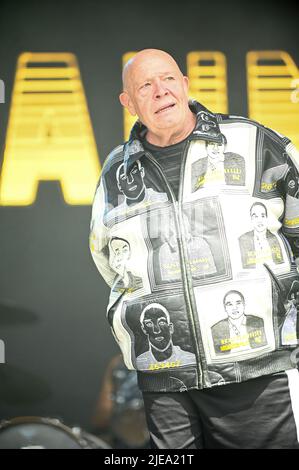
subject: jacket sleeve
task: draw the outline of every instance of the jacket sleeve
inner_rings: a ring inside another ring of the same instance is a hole
[[[285,151],[285,155],[287,166],[287,170],[284,175],[282,182],[282,188],[285,200],[285,209],[282,230],[289,241],[294,254],[295,258],[299,258],[299,153],[295,146],[290,141],[286,146]]]
[[[114,277],[115,279],[116,273],[111,268],[109,264],[108,230],[104,223],[104,217],[106,210],[106,198],[102,175],[99,184],[96,190],[93,202],[90,229],[89,244],[92,257],[100,273],[108,285],[112,288]]]

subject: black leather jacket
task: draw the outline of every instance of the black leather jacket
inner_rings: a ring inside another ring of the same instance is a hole
[[[298,250],[299,218],[298,179],[298,152],[288,139],[253,121],[242,117],[214,114],[193,100],[189,106],[197,116],[196,126],[189,138],[182,158],[179,195],[177,201],[157,159],[144,150],[139,137],[147,130],[137,122],[127,143],[116,148],[106,159],[93,203],[90,237],[91,254],[100,272],[111,288],[107,317],[114,335],[122,351],[127,368],[138,369],[138,378],[141,389],[151,391],[180,391],[242,381],[296,367],[298,337],[297,300],[299,280],[294,257]]]

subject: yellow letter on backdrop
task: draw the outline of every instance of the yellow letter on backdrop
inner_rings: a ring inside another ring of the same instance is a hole
[[[221,52],[217,51],[194,51],[187,54],[187,73],[189,80],[189,95],[201,103],[213,112],[218,113],[228,113],[227,90],[227,71],[225,55]]]
[[[299,71],[295,63],[291,57],[286,51],[250,51],[247,55],[248,102],[250,118],[258,121],[265,126],[269,127],[290,138],[295,145],[299,148]]]
[[[60,180],[65,201],[69,204],[91,204],[100,171],[99,159],[77,61],[73,54],[65,53],[22,53],[18,60],[8,125],[1,179],[0,205],[31,205],[36,197],[39,182],[43,180]]]

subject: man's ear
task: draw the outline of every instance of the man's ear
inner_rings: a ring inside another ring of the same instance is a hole
[[[147,332],[143,325],[141,325],[141,328],[144,334],[147,335]]]
[[[125,91],[123,91],[119,96],[120,103],[129,111],[132,116],[134,116],[137,114],[134,106],[130,98],[129,94]]]
[[[187,76],[183,76],[183,81],[185,90],[188,95],[189,83],[189,78]]]

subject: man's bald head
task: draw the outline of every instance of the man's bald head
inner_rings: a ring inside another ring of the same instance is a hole
[[[178,65],[172,56],[168,53],[162,50],[156,49],[144,49],[135,54],[124,66],[122,75],[123,89],[125,91],[130,92],[130,83],[134,75],[134,71],[143,63],[147,61],[148,62],[156,58],[160,58],[166,63],[168,63],[175,67],[182,76],[183,75],[178,66]]]
[[[123,90],[119,97],[121,104],[134,116],[138,115],[139,120],[148,128],[147,140],[154,144],[164,146],[182,140],[191,132],[195,124],[195,118],[188,105],[188,78],[183,75],[176,62],[171,55],[164,51],[156,49],[144,49],[131,58],[125,66],[123,72]]]

